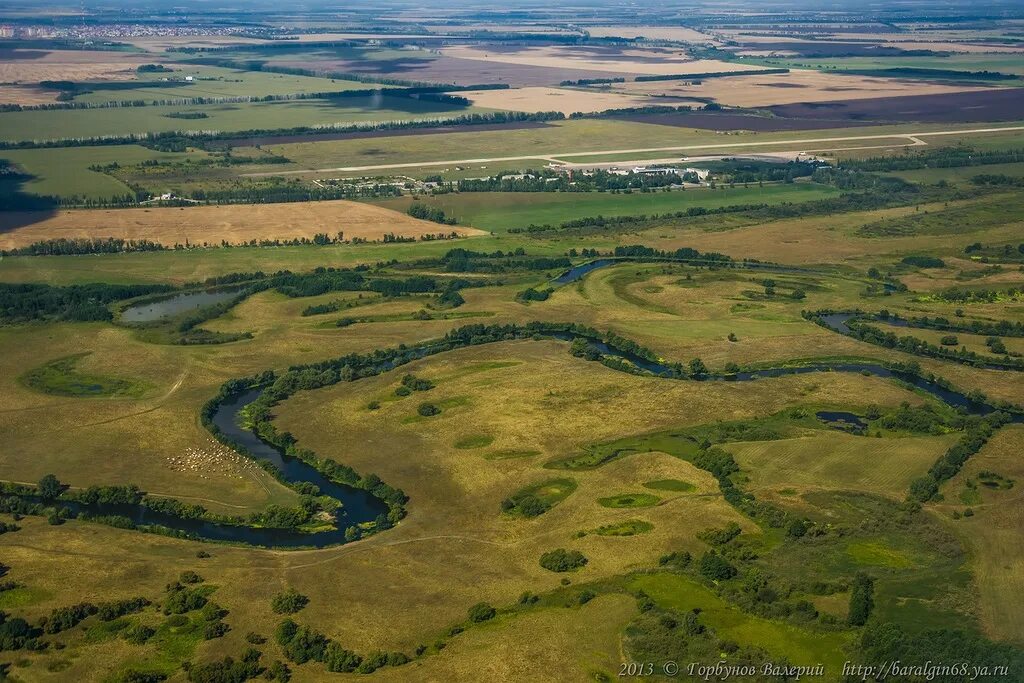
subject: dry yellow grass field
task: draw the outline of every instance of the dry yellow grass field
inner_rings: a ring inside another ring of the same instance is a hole
[[[919,252],[923,250],[946,250],[949,244],[949,236],[941,234],[924,234],[896,237],[864,237],[857,234],[857,229],[864,224],[882,219],[909,216],[921,211],[939,211],[947,208],[947,203],[934,203],[917,206],[838,214],[823,220],[819,217],[785,219],[731,229],[698,232],[690,229],[673,229],[671,225],[656,227],[643,232],[641,242],[667,250],[689,245],[704,251],[719,251],[738,258],[749,257],[796,264],[850,264],[884,255]],[[1008,242],[1020,237],[1020,224],[1009,223],[994,227],[971,231],[971,236],[986,242]],[[976,203],[970,200],[962,202],[948,202],[948,208],[966,207]]]
[[[985,86],[955,85],[891,78],[882,78],[828,73],[806,70],[793,70],[785,74],[753,75],[706,79],[699,85],[690,85],[683,81],[628,82],[614,85],[614,91],[632,94],[661,95],[684,97],[711,97],[720,104],[741,107],[755,107],[795,103],[938,94],[984,89]]]
[[[622,93],[561,88],[539,87],[514,88],[516,89],[474,91],[460,92],[460,95],[469,98],[475,106],[489,108],[528,112],[559,111],[567,115],[576,112],[592,113],[611,109],[646,106],[653,104],[667,104],[667,100],[654,98],[643,95],[632,95]],[[680,101],[671,104],[697,103],[694,101]]]
[[[716,72],[729,72],[753,68],[747,65],[713,60],[692,59],[678,49],[657,48],[645,49],[632,48],[610,53],[580,48],[557,46],[531,47],[509,52],[489,51],[485,48],[468,46],[455,46],[442,49],[443,54],[456,58],[543,67],[576,68],[609,72],[663,75]]]
[[[943,487],[945,501],[937,507],[945,514],[965,508],[959,498],[967,479],[976,477],[979,472],[987,470],[1016,481],[1011,489],[989,490],[978,484],[981,503],[971,505],[976,514],[972,517],[949,522],[971,549],[980,620],[988,635],[993,638],[1024,645],[1024,603],[1018,598],[1024,590],[1024,507],[1022,503],[1022,487],[1024,483],[1024,465],[1021,460],[1021,453],[1024,448],[1024,427],[1017,425],[1001,429],[980,452],[969,460],[962,472]]]
[[[924,474],[937,458],[957,440],[957,435],[879,439],[836,432],[827,433],[793,439],[729,444],[724,446],[751,477],[751,484],[755,492],[761,489],[777,489],[794,485],[798,487],[871,491],[902,500],[911,481]]]
[[[163,207],[105,210],[62,210],[52,216],[40,215],[36,222],[31,222],[31,214],[12,212],[0,216],[0,248],[14,248],[38,241],[62,238],[113,237],[128,239],[147,239],[167,245],[189,242],[193,244],[219,244],[223,239],[234,244],[255,239],[276,239],[311,238],[319,232],[334,236],[341,230],[347,240],[356,237],[380,241],[387,232],[410,237],[454,231],[464,235],[484,234],[472,228],[445,226],[413,218],[405,214],[368,204],[341,200],[319,202],[225,206]]]

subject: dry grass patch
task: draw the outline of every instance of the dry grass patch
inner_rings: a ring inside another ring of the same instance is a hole
[[[7,104],[17,104],[25,106],[54,103],[57,91],[49,90],[35,86],[0,85],[0,103]]]
[[[319,232],[334,237],[340,229],[346,239],[382,240],[386,233],[410,237],[454,231],[462,235],[484,234],[472,228],[443,226],[373,205],[342,200],[319,202],[226,206],[163,207],[107,210],[63,210],[52,216],[39,215],[34,222],[22,212],[13,212],[0,217],[0,247],[11,248],[25,246],[37,241],[63,238],[114,237],[126,239],[146,239],[171,246],[177,243],[218,244],[223,240],[235,244],[255,239],[278,239],[311,238]]]
[[[712,60],[692,59],[679,49],[655,48],[648,49],[634,48],[609,50],[562,46],[529,47],[513,51],[489,50],[485,47],[455,46],[441,49],[445,55],[462,59],[530,66],[562,68],[568,67],[606,72],[668,75],[694,73],[727,72],[750,69],[748,65]]]
[[[724,448],[730,451],[748,476],[754,489],[778,489],[790,486],[864,490],[903,499],[911,481],[922,474],[959,438],[958,434],[893,439],[856,436],[831,431],[816,435],[782,440],[725,444]]]
[[[484,680],[504,681],[525,680],[594,681],[597,671],[611,677],[616,674],[621,655],[620,643],[622,630],[636,613],[635,601],[624,595],[601,596],[579,608],[550,608],[502,618],[483,627],[476,627],[454,639],[442,652],[398,669],[383,669],[377,675],[383,680],[407,681]]]

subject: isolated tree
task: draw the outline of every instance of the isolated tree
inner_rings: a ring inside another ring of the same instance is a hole
[[[38,482],[37,489],[39,495],[45,500],[52,500],[56,498],[60,495],[64,487],[54,474],[47,474]]]
[[[496,615],[496,611],[494,607],[485,602],[481,602],[474,605],[468,610],[468,614],[470,621],[477,623],[490,620]]]

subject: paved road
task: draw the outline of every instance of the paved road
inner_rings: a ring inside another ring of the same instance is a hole
[[[925,144],[920,138],[955,135],[993,133],[1024,130],[1024,126],[1012,127],[901,133],[879,135],[868,135],[733,143],[604,150],[585,152],[570,151],[548,154],[538,154],[515,156],[411,162],[405,163],[342,167],[243,174],[247,177],[294,175],[307,173],[354,172],[427,167],[432,166],[460,166],[513,161],[544,160],[559,164],[562,157],[594,157],[607,155],[634,154],[657,152],[681,152],[691,150],[704,150],[760,147],[764,146],[793,145],[803,149],[810,145],[824,143],[881,140],[907,140],[914,146]],[[828,151],[823,148],[816,151]]]

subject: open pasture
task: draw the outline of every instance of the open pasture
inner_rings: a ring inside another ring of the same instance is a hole
[[[710,189],[700,188],[666,192],[620,194],[602,193],[462,193],[418,198],[419,203],[440,208],[460,223],[484,230],[505,233],[511,228],[524,228],[531,224],[556,226],[572,217],[596,216],[649,215],[686,210],[694,206],[712,209],[729,205],[810,201],[836,195],[832,188],[811,183],[768,185],[762,187]],[[410,197],[375,201],[380,206],[403,211],[414,202]]]
[[[135,145],[111,145],[94,147],[73,147],[56,150],[38,149],[15,150],[0,152],[0,158],[6,159],[31,178],[20,189],[24,192],[35,195],[102,199],[129,194],[130,190],[126,185],[109,175],[89,167],[114,163],[125,164],[136,164],[148,161],[172,161],[204,157],[205,153],[192,151],[187,153],[162,152]],[[0,221],[8,221],[7,226],[22,224],[13,218],[18,212],[4,212],[0,217]]]
[[[134,107],[98,108],[82,110],[25,111],[0,113],[0,138],[7,141],[60,139],[70,137],[95,137],[136,133],[179,131],[244,131],[258,129],[283,129],[302,126],[326,126],[399,120],[445,118],[478,111],[469,107],[414,99],[371,95],[362,97],[330,99],[310,99],[264,102],[240,102],[195,105],[191,104]],[[183,118],[177,115],[184,114],[203,115],[197,118]],[[178,97],[186,97],[185,92],[179,92]]]
[[[951,522],[952,527],[972,550],[972,560],[975,573],[975,586],[979,593],[979,618],[990,637],[1024,644],[1024,608],[1010,596],[1024,586],[1024,548],[1019,540],[1023,521],[1019,502],[1020,488],[1024,483],[1024,470],[1020,463],[1019,453],[1024,444],[1024,428],[1014,426],[999,433],[968,465],[961,473],[944,487],[945,500],[938,507],[944,515],[970,507],[975,516]],[[1013,483],[1010,488],[986,485],[978,474],[992,472]]]
[[[115,88],[106,88],[100,83],[86,85],[89,91],[75,97],[75,101],[95,103],[131,100],[158,100],[188,98],[238,97],[316,93],[388,87],[341,79],[335,79],[208,66],[168,63],[164,67],[172,70],[172,73],[142,73],[135,76],[134,82],[117,82]]]

